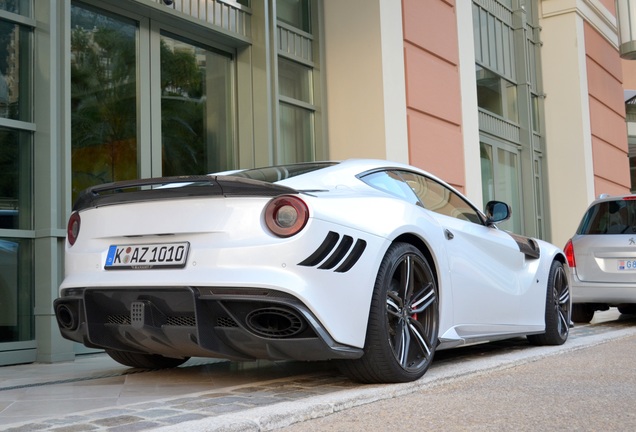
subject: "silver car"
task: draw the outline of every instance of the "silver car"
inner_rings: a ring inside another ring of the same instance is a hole
[[[573,322],[590,322],[596,310],[606,310],[615,305],[622,314],[636,314],[636,195],[612,196],[602,195],[587,208],[575,235],[567,243],[564,249],[568,260],[571,274],[570,280],[573,305],[572,318]]]

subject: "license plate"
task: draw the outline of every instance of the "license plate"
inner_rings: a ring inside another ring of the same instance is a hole
[[[617,267],[618,271],[636,271],[636,260],[618,260],[617,263]]]
[[[181,242],[179,243],[168,243],[137,245],[112,245],[109,247],[104,269],[108,270],[129,269],[139,270],[150,269],[182,268],[185,266],[189,249],[189,242]]]

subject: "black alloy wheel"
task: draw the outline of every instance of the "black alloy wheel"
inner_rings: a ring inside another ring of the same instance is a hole
[[[389,248],[383,260],[377,275],[370,311],[364,354],[360,359],[341,361],[340,366],[343,373],[358,381],[369,383],[404,382],[413,381],[423,376],[431,364],[437,344],[439,317],[439,299],[437,285],[427,260],[419,250],[410,244],[396,243]]]
[[[568,338],[571,320],[571,315],[572,305],[568,278],[564,267],[562,263],[558,261],[553,261],[549,274],[547,286],[545,316],[545,333],[541,334],[527,336],[528,340],[535,345],[562,345]]]

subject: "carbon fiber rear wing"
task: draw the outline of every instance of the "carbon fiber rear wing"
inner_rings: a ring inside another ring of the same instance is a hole
[[[187,176],[152,178],[116,182],[93,186],[81,192],[73,207],[73,211],[79,211],[87,208],[126,203],[131,202],[211,196],[227,197],[234,196],[261,196],[272,197],[284,194],[298,194],[296,190],[288,187],[261,181],[232,176],[196,175],[198,176]]]

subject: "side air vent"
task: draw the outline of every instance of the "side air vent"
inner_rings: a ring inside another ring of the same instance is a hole
[[[345,235],[340,240],[340,235],[334,232],[330,231],[321,244],[309,257],[299,263],[298,265],[310,267],[319,266],[318,269],[325,270],[330,270],[335,268],[334,272],[344,273],[351,269],[357,262],[366,248],[366,241],[360,239],[354,240],[351,236]]]

